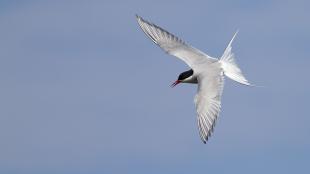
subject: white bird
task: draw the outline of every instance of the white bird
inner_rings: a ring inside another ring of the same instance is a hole
[[[224,83],[224,74],[231,79],[244,85],[250,85],[235,62],[231,45],[237,33],[236,31],[220,59],[211,57],[199,50],[191,46],[172,34],[158,26],[145,20],[138,15],[136,16],[138,23],[145,34],[156,44],[166,52],[184,61],[191,69],[180,74],[178,78],[171,86],[173,87],[180,83],[191,83],[198,84],[198,90],[194,100],[196,106],[198,127],[200,136],[203,143],[206,143],[214,129],[215,123],[219,115],[221,107],[221,99]]]

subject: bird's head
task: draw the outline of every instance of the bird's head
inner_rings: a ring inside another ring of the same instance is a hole
[[[192,75],[193,75],[193,71],[192,69],[181,73],[176,81],[172,84],[171,83],[171,87],[173,87],[180,83],[191,83]]]

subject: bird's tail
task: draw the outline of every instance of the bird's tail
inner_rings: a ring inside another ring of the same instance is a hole
[[[252,86],[246,79],[243,75],[240,69],[236,63],[234,58],[234,54],[232,52],[232,47],[231,45],[234,39],[238,32],[239,31],[237,31],[229,43],[222,56],[219,61],[220,62],[223,69],[225,75],[231,79],[242,84]]]

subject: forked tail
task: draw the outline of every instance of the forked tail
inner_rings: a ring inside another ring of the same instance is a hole
[[[231,79],[242,84],[252,86],[243,75],[240,69],[236,63],[234,58],[234,54],[232,52],[232,47],[231,45],[234,39],[238,32],[239,31],[237,31],[229,43],[222,56],[219,61],[220,62],[223,69],[225,75]]]

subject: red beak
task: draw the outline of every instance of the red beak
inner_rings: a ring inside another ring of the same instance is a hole
[[[171,87],[174,87],[181,82],[180,80],[176,80],[172,85],[171,83]]]

